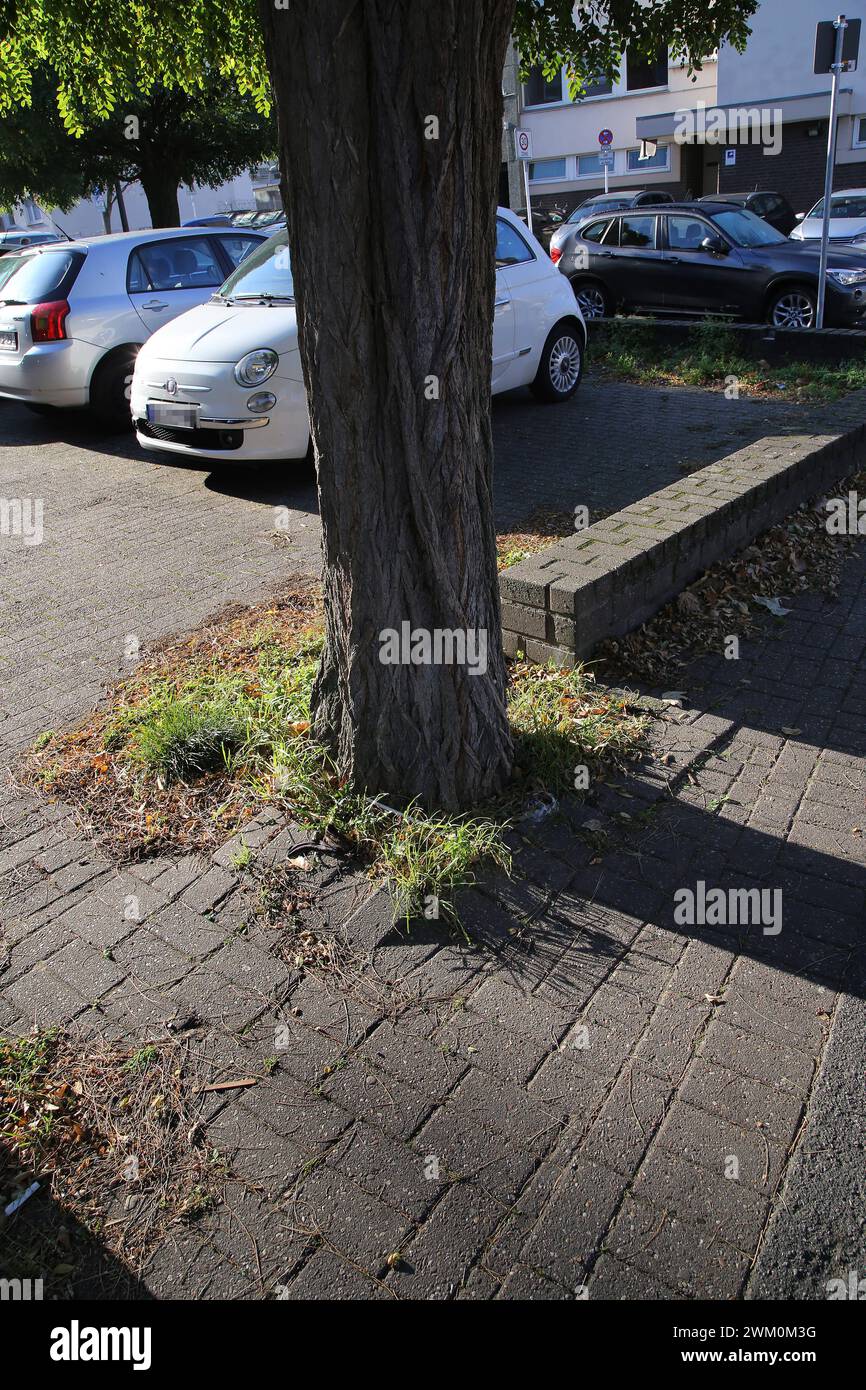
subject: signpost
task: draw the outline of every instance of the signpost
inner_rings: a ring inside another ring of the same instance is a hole
[[[532,135],[530,131],[516,127],[514,133],[515,154],[517,159],[522,162],[523,170],[528,229],[531,233],[533,229],[529,179],[529,163],[532,159]]]
[[[815,74],[830,72],[832,76],[827,159],[825,174],[816,328],[823,328],[826,291],[826,279],[833,176],[835,163],[838,90],[838,80],[841,72],[856,66],[858,55],[861,20],[849,20],[842,14],[834,21],[821,22],[817,25],[814,66]]]
[[[600,162],[604,171],[604,191],[607,195],[609,185],[608,182],[609,170],[614,167],[614,152],[611,147],[614,139],[613,132],[607,128],[603,128],[598,135],[598,140],[600,148]]]

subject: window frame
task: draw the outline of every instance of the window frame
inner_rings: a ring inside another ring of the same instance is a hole
[[[659,56],[656,64],[660,69],[664,60],[664,77],[661,82],[643,86],[632,86],[629,77],[629,52],[627,48],[624,57],[624,94],[633,94],[663,90],[669,88],[669,76],[670,62],[669,49],[667,45],[660,45],[660,51],[664,49],[664,59]],[[649,62],[644,58],[639,61],[649,69]]]
[[[559,97],[538,101],[530,100],[529,94],[530,86],[529,82],[521,83],[522,93],[522,104],[524,108],[538,110],[560,105],[569,104],[563,94],[567,92],[567,84],[565,80],[565,68],[559,68]],[[550,85],[544,77],[541,65],[536,64],[531,66],[530,73],[537,72],[545,88]]]
[[[569,176],[568,171],[569,155],[544,157],[529,161],[529,179],[531,183],[558,182],[567,180]],[[555,174],[546,174],[539,177],[534,171],[539,164],[561,163],[563,167],[563,172]]]
[[[508,228],[524,246],[527,252],[527,256],[524,260],[506,262],[501,265],[497,262],[495,270],[506,270],[515,265],[522,265],[532,261],[538,261],[538,256],[534,250],[518,228],[505,218],[497,214],[496,218],[497,228],[500,223]]]

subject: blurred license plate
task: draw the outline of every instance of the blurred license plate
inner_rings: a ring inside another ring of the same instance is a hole
[[[157,402],[147,402],[147,423],[154,425],[192,429],[197,428],[199,417],[199,407],[195,405]]]
[[[18,345],[18,336],[15,330],[0,329],[0,349],[12,350],[16,350]]]

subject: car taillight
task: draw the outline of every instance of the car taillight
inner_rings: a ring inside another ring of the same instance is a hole
[[[34,306],[31,312],[31,335],[33,343],[43,343],[66,339],[65,322],[71,308],[66,300],[42,303]]]
[[[550,259],[555,265],[561,257],[562,253],[560,247],[550,247]]]

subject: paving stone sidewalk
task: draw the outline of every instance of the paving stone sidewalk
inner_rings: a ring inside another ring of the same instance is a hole
[[[863,1141],[862,1066],[845,1021],[866,985],[866,689],[866,583],[862,553],[848,563],[838,604],[802,597],[735,661],[706,657],[676,679],[688,702],[657,725],[665,759],[513,833],[514,878],[487,877],[461,901],[469,942],[431,921],[395,928],[385,895],[327,863],[314,866],[320,906],[315,929],[339,942],[339,973],[300,968],[251,909],[261,874],[291,857],[297,830],[267,813],[245,828],[252,863],[240,872],[232,843],[215,855],[116,867],[81,835],[69,809],[13,792],[1,817],[0,1026],[9,1031],[60,1023],[88,1035],[146,1041],[182,1028],[210,1053],[215,1079],[255,1075],[255,1087],[211,1096],[203,1113],[208,1145],[227,1161],[221,1205],[191,1228],[175,1227],[143,1273],[143,1289],[157,1297],[204,1298],[662,1299],[770,1297],[785,1283],[790,1297],[818,1298],[866,1252],[855,1225],[843,1242],[809,1221],[797,1176],[820,1165],[819,1185],[847,1181]],[[783,927],[675,921],[675,893],[699,883],[728,890],[782,890]],[[833,1050],[860,1079],[847,1089],[829,1153],[815,1127],[834,1114]]]

